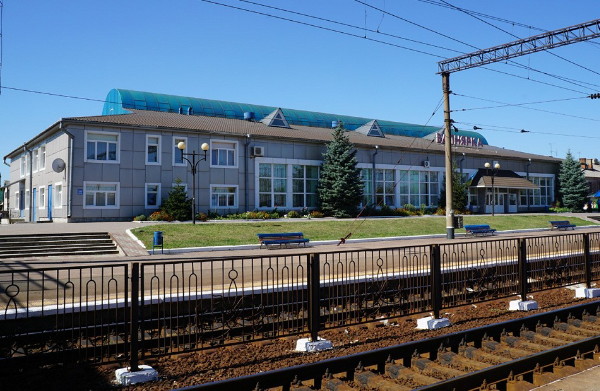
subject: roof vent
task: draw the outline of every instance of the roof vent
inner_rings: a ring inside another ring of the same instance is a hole
[[[367,123],[356,129],[356,132],[364,134],[370,137],[376,137],[385,138],[385,136],[382,131],[377,121],[378,120],[372,120]]]
[[[261,120],[261,122],[271,127],[275,127],[290,128],[290,127],[281,109],[282,108],[278,108]]]
[[[253,120],[255,116],[254,113],[255,112],[244,112],[243,115],[243,119],[247,121],[249,121]]]

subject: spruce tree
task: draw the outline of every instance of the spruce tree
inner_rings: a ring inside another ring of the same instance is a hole
[[[179,184],[180,180],[178,180],[177,184],[169,193],[168,197],[161,206],[161,209],[173,217],[175,220],[182,221],[190,220],[192,215],[191,209],[192,205],[192,200],[188,198],[184,187]]]
[[[333,130],[333,139],[328,143],[326,152],[323,154],[324,160],[321,170],[317,190],[319,197],[321,208],[324,213],[335,217],[350,217],[355,216],[362,197],[363,184],[360,179],[360,170],[357,168],[356,151],[344,129],[342,123]]]
[[[559,191],[562,197],[562,203],[564,207],[568,208],[572,211],[581,211],[583,206],[587,199],[589,188],[582,170],[579,163],[574,160],[569,150],[566,156],[565,160],[561,163],[559,175]]]
[[[470,181],[464,182],[462,180],[460,174],[457,170],[455,164],[453,164],[452,171],[452,209],[456,212],[461,212],[466,210],[468,202],[468,189],[470,185]],[[445,176],[441,190],[438,206],[443,209],[446,205],[446,190],[445,185],[446,183]]]

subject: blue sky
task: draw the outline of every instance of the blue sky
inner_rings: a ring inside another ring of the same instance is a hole
[[[2,31],[2,56],[0,107],[0,155],[4,156],[63,117],[101,115],[102,101],[112,87],[335,113],[418,124],[443,125],[443,111],[437,108],[443,95],[437,61],[515,40],[509,33],[522,38],[541,33],[538,29],[553,30],[600,18],[600,8],[595,0],[561,1],[493,1],[457,0],[450,4],[478,13],[477,18],[451,8],[441,0],[361,0],[385,13],[354,0],[298,1],[255,0],[259,3],[360,27],[356,29],[235,0],[215,0],[216,2],[279,16],[274,18],[197,0],[153,1],[130,0],[126,1],[4,0]],[[552,50],[562,58],[543,52],[513,60],[534,70],[530,70],[504,63],[453,73],[450,79],[452,117],[460,128],[469,130],[476,124],[490,144],[537,154],[564,157],[569,149],[575,157],[600,158],[600,101],[584,97],[600,91],[600,39],[592,43],[580,43]],[[359,35],[355,37],[288,21],[283,17]],[[17,88],[93,99],[79,100],[13,90]],[[376,31],[434,45],[427,46],[381,34]],[[2,179],[8,179],[8,168],[1,164]],[[368,39],[385,41],[397,46],[381,44]],[[398,48],[405,46],[428,54]],[[514,105],[542,101],[547,103]],[[559,75],[562,80],[545,75]]]

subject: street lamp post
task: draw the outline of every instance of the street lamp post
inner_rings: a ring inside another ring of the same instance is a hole
[[[495,205],[496,203],[495,198],[495,194],[494,179],[497,173],[500,168],[500,164],[496,162],[493,167],[492,172],[491,178],[492,180],[492,216],[495,216]],[[487,171],[488,175],[489,175],[489,171],[492,165],[488,162],[487,161],[484,165]]]
[[[194,150],[192,153],[186,153],[184,152],[186,145],[184,141],[182,141],[177,144],[178,149],[180,149],[182,158],[190,164],[192,175],[193,184],[192,195],[192,214],[193,224],[197,223],[196,222],[196,178],[195,180],[197,169],[198,163],[201,161],[207,161],[207,151],[209,150],[209,146],[206,142],[201,145],[201,148],[204,153],[203,157],[202,155]],[[191,161],[186,157],[184,156],[191,156]]]

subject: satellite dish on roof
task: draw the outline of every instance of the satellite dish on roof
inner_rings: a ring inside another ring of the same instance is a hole
[[[59,158],[56,158],[52,163],[52,168],[55,172],[59,173],[63,171],[65,169],[66,165],[63,159]]]

